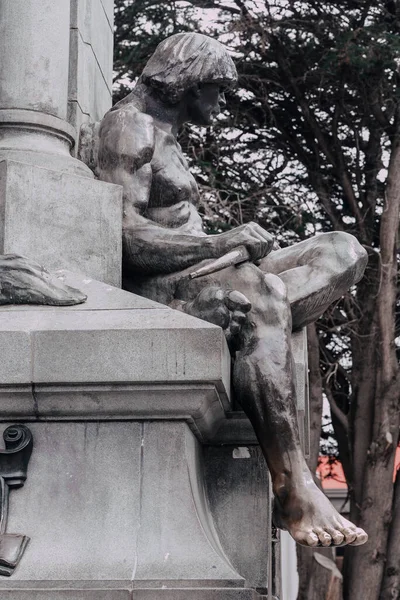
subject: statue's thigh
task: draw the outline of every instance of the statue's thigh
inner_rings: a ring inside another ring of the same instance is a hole
[[[216,286],[226,290],[235,290],[241,292],[253,303],[256,295],[262,294],[265,287],[265,275],[259,268],[249,262],[236,267],[234,266],[226,268],[217,272],[194,279],[189,278],[189,272],[193,272],[193,268],[181,273],[179,279],[176,283],[175,294],[175,298],[182,300],[193,300],[205,287],[212,286]]]

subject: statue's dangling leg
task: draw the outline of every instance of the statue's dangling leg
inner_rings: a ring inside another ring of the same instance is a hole
[[[215,295],[216,319],[226,303],[219,290],[233,289],[242,293],[251,301],[252,307],[241,327],[236,346],[233,383],[236,396],[252,423],[270,471],[276,502],[275,518],[277,525],[288,530],[296,541],[309,546],[339,544],[363,544],[367,539],[366,533],[342,517],[315,484],[306,463],[301,449],[297,421],[293,363],[291,344],[292,318],[286,286],[279,277],[272,274],[266,275],[252,264],[246,263],[197,280],[182,279],[177,289],[177,297],[183,300],[189,300],[187,312],[203,318],[206,311],[210,314],[210,297],[202,289],[212,286]],[[235,307],[231,305],[229,310],[234,313]],[[206,303],[203,308],[201,301],[203,297]],[[207,320],[216,321],[209,315]]]
[[[256,296],[249,319],[242,327],[241,338],[241,348],[236,354],[234,369],[234,390],[241,404],[252,423],[270,471],[275,499],[275,521],[278,526],[288,530],[297,542],[308,546],[352,543],[361,544],[367,540],[367,534],[341,516],[315,484],[301,450],[297,421],[293,363],[291,348],[291,312],[284,284],[276,275],[265,275],[265,293],[261,296]]]

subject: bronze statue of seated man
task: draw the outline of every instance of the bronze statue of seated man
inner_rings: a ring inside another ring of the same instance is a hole
[[[317,319],[329,305],[362,277],[368,255],[353,236],[340,232],[326,233],[284,249],[273,250],[273,236],[255,223],[249,223],[222,234],[205,235],[197,208],[199,193],[176,138],[179,129],[185,121],[208,126],[224,101],[223,89],[237,81],[236,69],[225,48],[214,39],[195,33],[173,35],[161,43],[147,64],[134,90],[107,113],[101,124],[98,167],[101,179],[124,186],[123,246],[124,250],[124,288],[169,305],[178,306],[186,312],[224,326],[234,358],[233,383],[235,394],[252,423],[271,474],[275,499],[275,521],[278,526],[288,530],[296,541],[307,546],[352,544],[359,545],[367,541],[367,534],[340,515],[315,484],[301,451],[297,422],[291,332]],[[192,271],[241,246],[247,249],[249,261],[195,279],[187,277]]]

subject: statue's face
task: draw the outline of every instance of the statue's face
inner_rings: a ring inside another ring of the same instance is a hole
[[[189,119],[194,124],[202,126],[206,126],[211,124],[214,116],[220,113],[221,109],[226,103],[223,91],[220,85],[213,83],[206,83],[204,84],[200,84],[195,91],[195,93],[189,94],[187,107],[188,111]]]

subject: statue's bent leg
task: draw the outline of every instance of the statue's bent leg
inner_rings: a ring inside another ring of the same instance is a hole
[[[265,274],[252,264],[245,264],[230,268],[203,279],[190,281],[186,278],[182,279],[176,290],[177,296],[184,300],[191,300],[198,292],[201,286],[218,285],[224,289],[234,289],[243,293],[252,302],[252,308],[241,330],[240,348],[235,357],[234,374],[234,390],[242,406],[252,423],[270,471],[276,500],[276,524],[288,530],[297,542],[311,546],[349,543],[356,544],[364,543],[367,538],[366,533],[342,517],[315,484],[301,451],[297,422],[293,364],[291,348],[291,309],[285,285],[280,278],[272,274]]]
[[[262,260],[260,267],[265,273],[272,273],[278,275],[286,285],[292,312],[293,328],[298,329],[309,323],[314,321],[327,309],[330,304],[344,294],[352,285],[360,280],[364,272],[367,262],[367,253],[354,236],[343,232],[332,232],[319,235],[289,247],[273,252]]]

